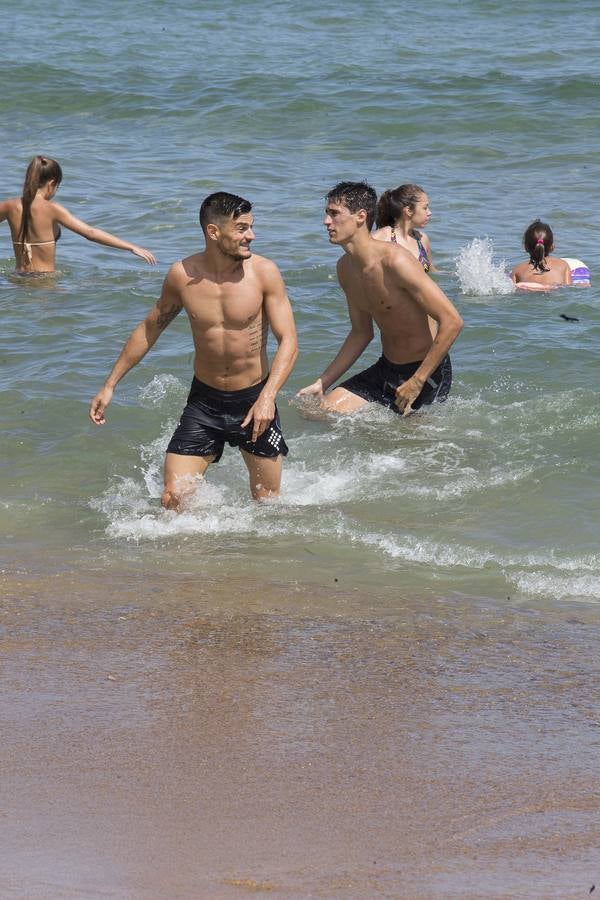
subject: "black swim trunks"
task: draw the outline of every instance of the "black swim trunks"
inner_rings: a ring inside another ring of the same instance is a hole
[[[381,404],[399,413],[400,411],[395,403],[395,390],[403,382],[409,379],[419,368],[422,362],[413,362],[405,364],[395,364],[382,355],[375,364],[339,385],[354,394],[368,401]],[[442,402],[448,398],[452,380],[452,369],[450,357],[446,356],[440,365],[428,378],[422,390],[411,406],[416,410],[435,401]]]
[[[241,424],[266,383],[266,379],[260,383],[239,391],[227,392],[206,385],[194,377],[186,406],[176,429],[167,448],[168,453],[197,456],[216,456],[214,463],[220,460],[226,440],[232,446],[237,446],[249,453],[260,457],[271,458],[288,455],[288,448],[283,438],[277,408],[273,420],[255,442],[251,441],[253,422],[242,429]]]

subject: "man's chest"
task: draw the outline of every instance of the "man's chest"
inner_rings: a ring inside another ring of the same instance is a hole
[[[229,329],[239,329],[247,327],[261,317],[262,309],[262,297],[257,290],[237,285],[225,284],[198,287],[193,285],[186,287],[183,293],[184,306],[193,325],[203,330],[213,327],[223,327]]]

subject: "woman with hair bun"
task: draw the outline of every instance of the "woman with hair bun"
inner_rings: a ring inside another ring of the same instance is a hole
[[[156,264],[155,256],[145,249],[92,226],[75,217],[64,207],[52,201],[62,180],[62,171],[58,162],[43,155],[37,155],[30,162],[26,172],[22,196],[0,202],[0,221],[8,220],[15,252],[17,274],[50,273],[55,272],[55,257],[56,245],[61,233],[61,226],[80,234],[87,239],[106,246],[130,251],[152,265]]]
[[[425,234],[419,230],[427,225],[431,217],[431,213],[428,196],[422,188],[414,184],[404,184],[392,190],[384,191],[378,201],[376,213],[376,228],[373,237],[379,240],[392,242],[404,247],[421,263],[426,272],[437,271],[433,264],[429,240]]]
[[[568,285],[572,284],[571,268],[565,259],[549,256],[554,249],[554,239],[552,230],[549,225],[537,219],[525,231],[523,237],[523,245],[530,258],[515,266],[511,273],[512,280],[519,289],[540,291],[553,289],[562,285]]]

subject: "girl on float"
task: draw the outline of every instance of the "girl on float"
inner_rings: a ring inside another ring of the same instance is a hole
[[[404,184],[392,190],[384,191],[378,201],[376,212],[376,230],[373,235],[374,239],[392,242],[404,247],[421,263],[426,272],[433,272],[437,271],[433,264],[429,239],[420,229],[427,225],[431,217],[428,196],[422,188],[414,184]]]
[[[62,179],[62,171],[58,162],[45,156],[37,155],[30,162],[26,172],[22,196],[0,202],[0,221],[8,220],[15,253],[17,274],[46,274],[55,272],[55,261],[56,243],[60,237],[61,225],[94,242],[107,246],[130,251],[152,265],[156,264],[155,256],[145,249],[92,226],[73,216],[67,209],[56,203],[51,202],[57,191]]]
[[[565,259],[549,256],[554,249],[554,239],[552,230],[549,225],[544,223],[537,218],[526,230],[523,236],[523,244],[526,251],[529,255],[529,259],[516,265],[511,272],[511,278],[518,289],[534,291],[545,291],[554,289],[562,285],[568,285],[572,284],[571,268]]]

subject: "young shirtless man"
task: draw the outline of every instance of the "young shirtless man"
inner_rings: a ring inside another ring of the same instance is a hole
[[[279,494],[283,456],[287,454],[275,402],[277,394],[291,372],[298,353],[293,313],[280,272],[271,260],[251,254],[250,245],[254,237],[251,204],[242,198],[222,191],[206,197],[199,211],[206,244],[205,250],[175,263],[167,274],[158,303],[131,334],[104,385],[91,402],[89,416],[96,425],[105,424],[105,412],[118,382],[139,362],[181,310],[186,309],[195,345],[194,377],[187,404],[166,452],[162,506],[179,511],[210,464],[219,460],[226,442],[240,448],[249,473],[251,494],[255,500]],[[279,344],[270,369],[266,351],[269,326]]]
[[[405,415],[425,404],[446,399],[451,384],[451,368],[448,351],[461,330],[463,322],[455,307],[408,250],[399,245],[376,240],[370,233],[375,218],[376,192],[366,183],[341,182],[327,194],[324,223],[331,243],[342,247],[345,252],[337,263],[337,275],[347,300],[351,329],[335,358],[316,381],[299,392],[299,396],[313,396],[321,400],[321,409],[348,414],[370,402],[377,402]],[[376,364],[341,384],[329,393],[325,393],[357,360],[374,336],[373,321],[380,330],[383,354]],[[428,316],[437,323],[437,332],[433,338]]]

